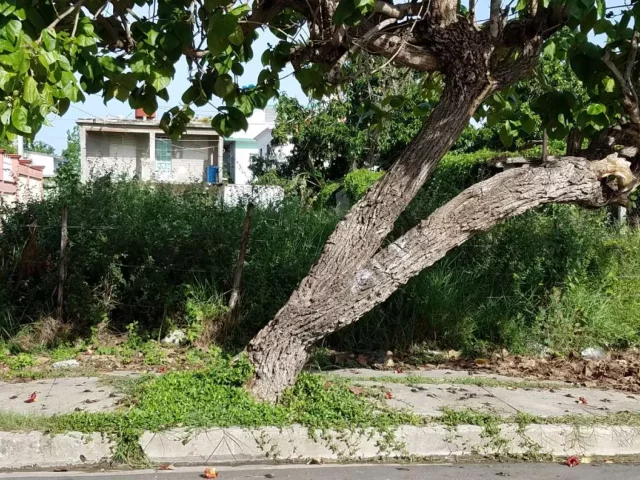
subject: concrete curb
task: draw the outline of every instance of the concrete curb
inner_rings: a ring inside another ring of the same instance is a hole
[[[456,457],[466,455],[546,455],[561,457],[571,455],[590,456],[639,455],[640,451],[640,430],[632,427],[579,427],[571,425],[530,425],[522,428],[511,423],[499,426],[499,433],[489,435],[482,427],[467,425],[451,428],[436,425],[423,427],[405,426],[388,435],[370,430],[355,432],[316,431],[311,437],[308,429],[298,426],[281,429],[273,427],[249,430],[238,428],[192,430],[178,429],[155,434],[146,432],[141,439],[141,446],[151,462],[192,463],[204,463],[263,462],[267,460],[298,462],[314,459],[329,461],[356,461],[399,458]]]
[[[323,461],[360,461],[403,458],[449,458],[470,455],[508,455],[565,457],[569,455],[590,456],[640,455],[640,430],[634,427],[618,426],[530,425],[523,427],[504,423],[490,434],[482,427],[467,425],[450,428],[440,425],[420,427],[404,426],[387,433],[381,433],[370,429],[350,432],[315,431],[310,435],[308,428],[297,426],[284,428],[270,427],[255,429],[245,429],[236,427],[194,430],[190,429],[175,429],[159,433],[146,432],[140,439],[140,446],[152,463],[168,462],[179,464],[204,464],[255,463],[269,461],[305,462],[311,459]],[[42,432],[19,433],[0,432],[0,469],[42,468],[100,464],[111,457],[116,444],[100,434],[84,434],[73,432],[53,436]]]
[[[92,465],[97,464],[112,456],[113,443],[99,433],[87,434],[72,432],[54,436],[39,432],[20,433],[0,432],[0,469],[11,469],[35,467],[51,467],[85,465]]]

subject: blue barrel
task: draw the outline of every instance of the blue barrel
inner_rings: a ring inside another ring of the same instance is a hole
[[[208,166],[207,169],[207,183],[212,184],[217,184],[218,182],[218,173],[219,167],[217,166]]]

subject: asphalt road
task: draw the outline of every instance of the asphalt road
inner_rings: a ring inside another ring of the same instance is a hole
[[[454,480],[496,480],[505,478],[511,480],[629,480],[640,479],[640,465],[625,464],[619,465],[582,465],[572,468],[563,465],[526,463],[514,464],[500,464],[462,465],[404,465],[282,466],[223,467],[218,469],[219,475],[218,480],[260,480],[264,479],[287,480]],[[158,471],[102,472],[91,473],[85,472],[32,472],[0,473],[0,479],[23,480],[49,479],[90,480],[197,480],[205,469],[196,467],[182,468],[178,467],[171,471]]]

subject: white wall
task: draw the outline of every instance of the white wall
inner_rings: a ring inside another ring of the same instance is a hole
[[[235,168],[234,183],[236,184],[243,185],[251,183],[253,175],[250,169],[251,161],[251,156],[258,155],[259,151],[255,142],[237,142],[235,149]]]
[[[266,158],[269,152],[270,157],[280,162],[286,162],[293,150],[293,145],[289,144],[274,146],[270,145],[273,139],[272,133],[273,129],[271,128],[267,128],[256,136],[255,139],[259,151],[259,155]]]
[[[60,163],[60,159],[56,156],[42,153],[36,152],[25,151],[23,157],[32,161],[32,164],[36,166],[44,166],[43,175],[45,178],[54,176]]]
[[[227,184],[218,191],[218,198],[227,206],[245,205],[250,201],[256,205],[262,207],[273,206],[277,206],[284,200],[284,191],[282,187],[276,186],[263,186],[249,185]]]

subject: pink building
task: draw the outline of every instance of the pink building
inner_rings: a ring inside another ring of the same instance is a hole
[[[0,175],[0,203],[12,205],[18,202],[22,203],[42,199],[44,191],[43,182],[43,174],[44,166],[37,166],[33,165],[31,160],[24,159],[16,154],[7,154],[4,150],[0,149],[0,160],[1,164]]]

